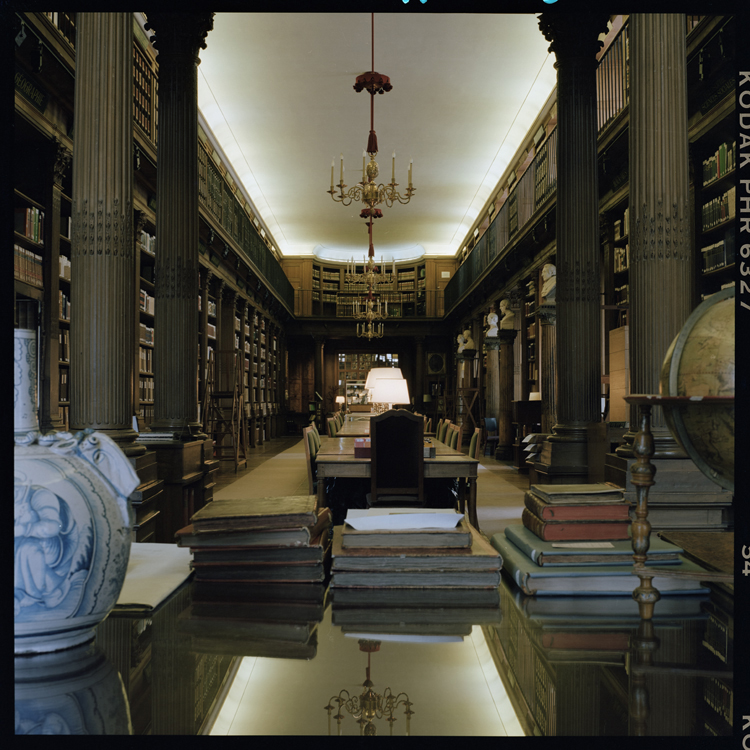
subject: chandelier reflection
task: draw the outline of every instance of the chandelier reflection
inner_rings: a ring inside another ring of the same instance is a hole
[[[333,718],[337,721],[337,734],[341,736],[341,725],[344,718],[343,709],[355,718],[360,726],[360,736],[373,736],[377,734],[377,727],[372,722],[376,719],[385,719],[389,724],[391,736],[393,732],[393,725],[397,720],[393,713],[402,705],[406,717],[405,734],[410,735],[410,718],[414,713],[411,709],[412,704],[406,693],[393,694],[390,688],[386,688],[382,695],[375,692],[370,676],[370,654],[380,649],[380,641],[361,639],[358,641],[360,650],[367,653],[368,657],[365,680],[363,684],[364,691],[359,695],[351,696],[345,688],[336,696],[331,697],[328,704],[325,708],[328,713],[328,733],[331,734],[331,717],[334,710]]]

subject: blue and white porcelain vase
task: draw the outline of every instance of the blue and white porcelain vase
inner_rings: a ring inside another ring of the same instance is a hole
[[[108,435],[87,430],[74,434],[64,432],[39,435],[36,405],[36,331],[16,328],[14,339],[14,623],[16,654],[40,653],[68,648],[93,639],[95,626],[107,616],[117,601],[126,573],[130,551],[132,520],[129,496],[139,483],[138,477],[125,455]]]
[[[128,701],[119,672],[96,644],[90,642],[61,652],[16,656],[14,667],[15,697],[15,735],[128,735],[133,733]]]

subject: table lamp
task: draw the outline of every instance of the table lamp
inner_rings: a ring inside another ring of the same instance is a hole
[[[404,379],[400,368],[390,367],[384,368],[372,368],[368,373],[365,385],[365,389],[374,389],[375,379]]]
[[[394,403],[399,404],[408,404],[410,400],[407,383],[405,379],[376,378],[373,390],[373,401],[380,403],[387,403],[390,411]]]
[[[336,396],[335,399],[335,403],[338,404],[338,410],[341,411],[342,409],[342,405],[345,404],[345,397],[343,396]]]

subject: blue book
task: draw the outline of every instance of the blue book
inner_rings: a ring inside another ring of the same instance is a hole
[[[501,554],[505,571],[527,595],[573,595],[577,596],[630,595],[638,585],[640,579],[632,573],[632,567],[619,565],[569,566],[559,567],[538,565],[513,544],[502,532],[491,537],[491,543]],[[705,593],[710,590],[693,579],[671,576],[660,576],[656,574],[651,583],[662,595],[671,594]],[[670,566],[670,571],[705,572],[699,565],[681,557],[679,564]]]
[[[528,557],[537,564],[542,566],[599,565],[603,564],[633,566],[632,540],[590,541],[544,541],[522,524],[507,526],[505,532],[506,537]],[[683,549],[652,534],[650,541],[648,565],[679,564]]]

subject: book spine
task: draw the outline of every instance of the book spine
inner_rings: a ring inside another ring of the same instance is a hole
[[[570,520],[585,521],[629,521],[629,504],[625,503],[618,505],[586,505],[560,506],[552,505],[530,492],[525,492],[524,504],[527,509],[541,520],[554,522]]]
[[[549,523],[542,520],[525,508],[522,515],[522,524],[543,541],[572,540],[616,540],[629,538],[629,523],[611,522],[571,522]]]

